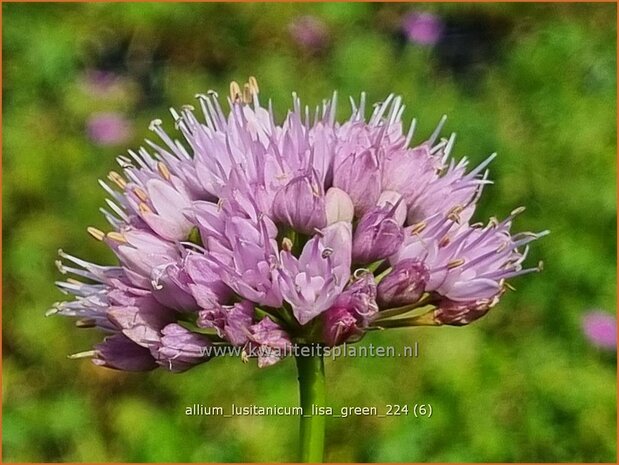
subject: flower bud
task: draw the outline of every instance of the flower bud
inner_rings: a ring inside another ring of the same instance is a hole
[[[349,195],[344,191],[336,187],[332,187],[326,191],[325,203],[326,207],[327,224],[330,225],[340,221],[351,223],[354,216],[354,205]]]
[[[424,292],[426,284],[429,278],[429,273],[425,266],[420,261],[412,259],[405,259],[394,266],[391,272],[380,281],[377,288],[377,299],[381,308],[399,307],[417,302]]]
[[[329,346],[333,347],[341,344],[347,340],[352,336],[361,334],[362,330],[357,326],[357,320],[347,308],[342,306],[334,306],[325,312],[323,323],[323,336],[325,343]]]
[[[250,333],[249,340],[253,343],[258,355],[258,366],[261,368],[276,363],[287,355],[291,349],[291,341],[287,332],[280,326],[269,318],[265,317],[258,323],[249,328]]]
[[[153,350],[156,354],[157,362],[171,371],[178,372],[184,371],[199,363],[205,362],[210,358],[206,350],[211,344],[207,338],[192,332],[177,324],[170,324],[163,328],[159,348]]]
[[[198,312],[197,324],[199,327],[214,328],[219,336],[228,340],[232,345],[241,346],[245,344],[248,340],[249,329],[253,322],[254,306],[250,301],[244,300],[229,306],[222,306],[216,303],[211,307]]]
[[[157,365],[149,350],[137,344],[127,337],[121,334],[116,334],[106,338],[103,342],[95,346],[95,355],[92,361],[95,365],[126,371],[146,371],[154,369]]]
[[[397,251],[404,241],[404,234],[402,228],[394,218],[396,207],[390,209],[385,207],[375,207],[363,216],[356,228],[353,240],[352,257],[353,263],[364,264],[368,264],[380,259],[386,258]]]
[[[376,299],[376,286],[373,275],[369,271],[365,273],[349,285],[330,308],[324,313],[323,326],[323,337],[326,344],[333,346],[341,344],[353,336],[362,334],[363,330],[368,324],[377,311]]]
[[[346,157],[334,170],[333,186],[341,189],[348,193],[353,203],[355,210],[355,215],[360,217],[374,207],[380,195],[381,189],[381,179],[380,166],[376,154],[371,150],[365,150],[360,153],[354,153]]]
[[[407,215],[407,211],[406,204],[403,200],[402,195],[397,192],[393,191],[383,191],[380,196],[378,200],[377,205],[381,207],[385,207],[390,209],[395,207],[394,220],[401,226],[403,225],[406,219]]]
[[[293,179],[276,193],[273,204],[273,216],[276,221],[291,227],[296,231],[307,234],[313,234],[315,229],[321,229],[327,225],[327,220],[325,208],[325,198],[322,186],[317,180],[315,175],[304,175]]]
[[[492,299],[484,299],[476,301],[466,302],[459,302],[444,298],[441,301],[434,312],[434,319],[438,324],[456,326],[462,326],[467,325],[485,315],[498,301],[500,297],[496,297]]]

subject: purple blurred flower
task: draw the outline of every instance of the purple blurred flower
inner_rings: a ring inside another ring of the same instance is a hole
[[[583,331],[588,340],[594,345],[601,348],[616,350],[617,342],[617,320],[615,316],[602,311],[594,310],[586,313],[582,319]]]
[[[402,23],[402,28],[408,40],[423,45],[434,45],[439,41],[443,32],[444,26],[439,17],[431,13],[417,12],[413,12],[406,16]]]
[[[328,44],[329,38],[329,32],[325,24],[319,19],[313,16],[302,16],[295,19],[289,26],[289,32],[294,41],[302,47],[311,52],[316,52],[321,50]]]
[[[507,279],[541,269],[523,267],[529,243],[547,233],[511,233],[512,220],[524,209],[517,209],[503,221],[493,219],[486,225],[469,223],[484,184],[488,184],[486,167],[493,155],[469,172],[467,160],[450,160],[455,136],[438,140],[444,119],[429,138],[416,147],[410,147],[415,125],[405,134],[401,119],[404,108],[400,97],[391,96],[376,105],[369,119],[365,117],[366,101],[353,102],[351,118],[339,124],[335,118],[335,99],[325,102],[312,121],[296,96],[285,120],[278,125],[271,109],[260,106],[256,81],[252,78],[242,87],[232,82],[228,113],[223,110],[215,93],[198,96],[203,122],[187,107],[171,113],[185,142],[184,146],[165,132],[159,119],[149,126],[159,139],[138,150],[117,158],[122,172],[112,171],[101,184],[110,197],[103,212],[110,225],[108,233],[89,227],[88,232],[112,250],[119,265],[98,266],[60,251],[59,272],[74,276],[56,284],[75,299],[55,304],[50,312],[77,318],[78,327],[96,327],[109,336],[92,350],[75,355],[91,357],[95,364],[125,370],[146,370],[158,367],[180,372],[209,359],[206,351],[213,343],[241,347],[244,354],[256,354],[261,367],[280,361],[293,343],[319,342],[331,346],[359,339],[370,328],[422,325],[465,325],[484,315],[505,293]]]
[[[133,131],[133,127],[131,122],[127,120],[120,114],[110,112],[108,113],[96,113],[90,116],[87,122],[87,132],[90,139],[98,145],[105,146],[111,146],[118,145],[127,141],[132,137]]]

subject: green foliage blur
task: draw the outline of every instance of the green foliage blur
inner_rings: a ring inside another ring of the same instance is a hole
[[[580,319],[589,308],[616,312],[616,4],[143,4],[3,4],[3,461],[80,461],[175,462],[295,461],[298,425],[296,417],[193,417],[183,414],[187,405],[297,405],[296,367],[291,359],[262,370],[233,358],[214,360],[179,376],[159,370],[146,374],[129,374],[95,367],[86,360],[67,360],[66,355],[91,348],[103,335],[74,327],[71,320],[43,315],[53,302],[64,298],[52,284],[61,277],[54,264],[58,248],[99,263],[113,264],[112,255],[84,232],[87,225],[109,230],[99,210],[106,196],[96,181],[116,166],[114,157],[140,145],[151,119],[160,118],[173,130],[169,107],[195,103],[194,94],[212,89],[225,96],[230,81],[258,77],[263,101],[270,98],[281,120],[295,90],[312,107],[338,89],[342,119],[349,110],[346,97],[366,91],[370,102],[379,101],[391,92],[401,94],[407,104],[405,119],[419,118],[417,142],[429,135],[443,113],[450,116],[444,133],[458,132],[454,156],[470,156],[474,165],[497,150],[490,174],[495,183],[485,190],[476,218],[505,217],[515,206],[526,205],[528,210],[516,220],[515,230],[551,230],[552,234],[533,245],[528,264],[544,259],[544,273],[514,279],[514,287],[485,318],[467,327],[396,330],[368,335],[360,344],[419,344],[419,358],[343,358],[327,362],[328,399],[332,407],[424,403],[433,405],[433,418],[353,416],[327,419],[326,460],[344,462],[477,462],[616,462],[616,352],[596,348],[584,338]],[[400,28],[404,17],[412,11],[432,12],[444,22],[443,38],[433,46],[407,41]],[[290,26],[308,14],[323,25],[317,43],[298,42]],[[115,141],[93,135],[92,121],[103,114],[125,120]]]

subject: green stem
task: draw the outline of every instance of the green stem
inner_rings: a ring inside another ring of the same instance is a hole
[[[325,407],[325,384],[324,361],[322,356],[304,356],[298,355],[296,359],[298,372],[300,403],[303,410],[303,414],[300,419],[300,461],[307,463],[315,463],[323,461],[324,440],[326,415],[313,415],[313,408],[320,407]]]

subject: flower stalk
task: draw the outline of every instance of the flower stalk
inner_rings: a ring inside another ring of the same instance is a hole
[[[306,463],[314,463],[323,461],[325,426],[326,417],[320,414],[316,415],[314,413],[324,407],[326,399],[325,388],[324,360],[322,356],[316,355],[305,356],[299,355],[296,359],[298,374],[300,401],[303,412],[300,418],[300,449],[299,461]]]

